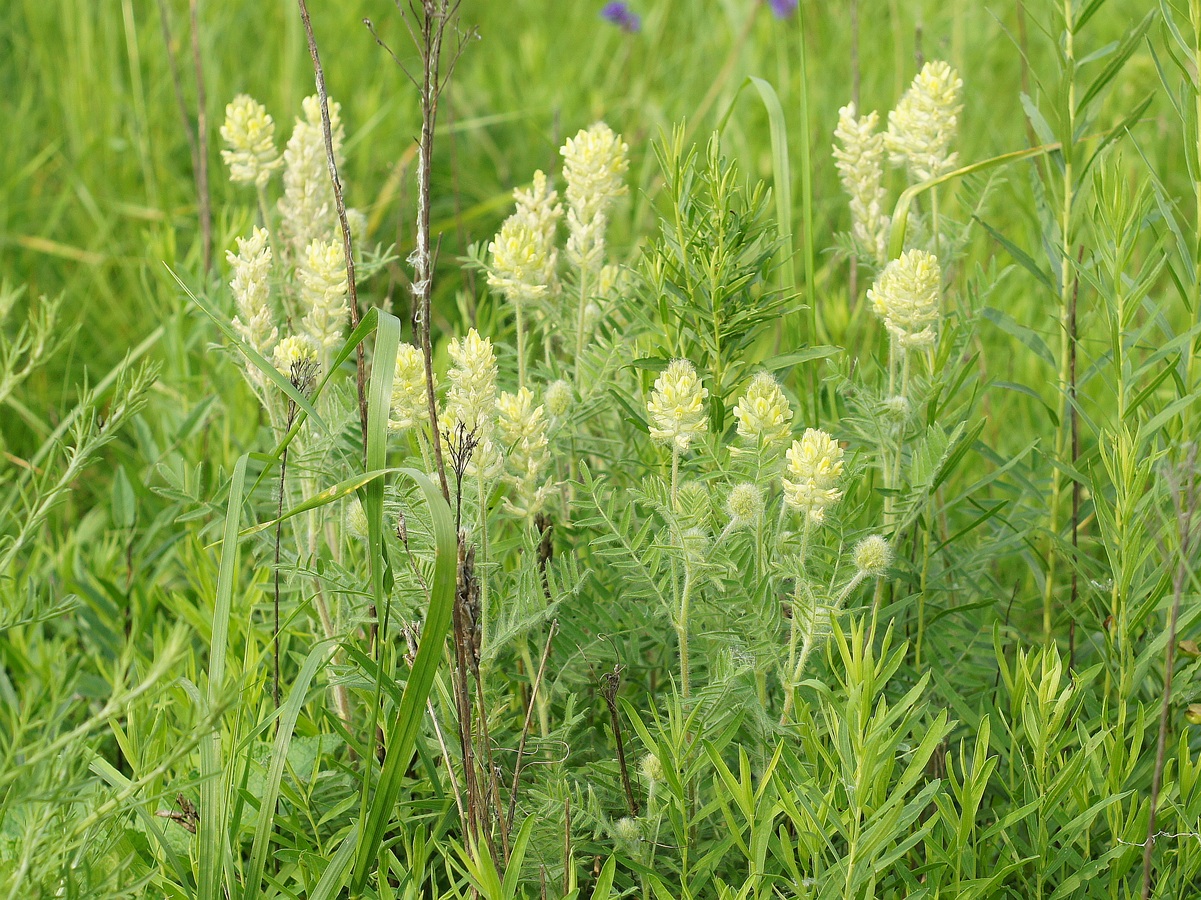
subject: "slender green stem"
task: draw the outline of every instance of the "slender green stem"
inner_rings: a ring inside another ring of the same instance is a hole
[[[523,314],[524,303],[515,303],[517,356],[518,370],[518,388],[524,388],[526,384],[526,360],[525,337]],[[577,352],[577,361],[579,356]]]
[[[577,326],[575,351],[575,380],[577,391],[581,390],[582,378],[582,360],[584,345],[586,309],[587,305],[587,269],[582,266],[580,270],[580,286],[578,304]]]
[[[1074,336],[1070,332],[1070,309],[1072,285],[1071,251],[1072,241],[1072,213],[1075,187],[1073,167],[1076,102],[1074,36],[1075,25],[1072,0],[1064,0],[1065,40],[1064,50],[1067,82],[1066,119],[1065,139],[1062,146],[1064,166],[1062,180],[1062,202],[1060,212],[1060,343],[1058,385],[1058,418],[1055,441],[1050,503],[1050,518],[1047,551],[1047,566],[1043,600],[1043,628],[1045,641],[1051,641],[1053,626],[1053,605],[1058,558],[1057,542],[1061,523],[1060,508],[1065,479],[1058,463],[1065,461],[1069,436],[1068,421],[1068,389],[1070,374],[1070,351]]]

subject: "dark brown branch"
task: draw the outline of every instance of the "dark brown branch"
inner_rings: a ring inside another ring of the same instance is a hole
[[[198,10],[199,0],[190,0],[191,44],[197,92],[197,166],[196,173],[200,223],[201,227],[203,267],[206,277],[212,270],[212,215],[208,173],[208,134],[205,86],[200,45],[199,16]]]
[[[332,183],[336,208],[342,232],[344,253],[346,262],[350,312],[350,322],[352,331],[358,327],[360,319],[352,240],[347,218],[345,203],[333,148],[332,130],[328,104],[328,96],[317,44],[305,0],[297,0],[314,69],[322,116],[322,124],[326,150],[327,165]],[[356,347],[356,382],[362,437],[364,465],[366,465],[368,428],[368,417],[366,393],[365,353],[362,341]]]
[[[616,698],[621,683],[620,666],[615,666],[612,672],[602,676],[602,695],[609,709],[611,724],[615,739],[621,777],[630,815],[636,818],[639,814],[639,805],[633,791],[629,774]]]

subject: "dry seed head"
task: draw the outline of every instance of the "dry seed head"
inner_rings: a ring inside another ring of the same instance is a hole
[[[402,343],[398,346],[392,390],[388,427],[391,432],[398,433],[428,421],[428,404],[423,351],[414,345]]]
[[[656,379],[651,399],[647,406],[651,418],[650,434],[653,439],[659,442],[672,444],[674,450],[681,453],[687,451],[694,438],[707,432],[708,424],[705,406],[709,391],[701,385],[692,363],[682,358],[671,362],[663,373]]]
[[[954,69],[944,61],[930,61],[925,64],[890,115],[885,140],[893,164],[906,166],[914,182],[926,181],[953,169],[957,161],[957,153],[951,151],[962,107],[961,98],[963,83]]]
[[[855,546],[853,555],[856,568],[866,576],[876,577],[885,574],[892,561],[892,548],[888,541],[881,535],[872,535],[863,539]]]
[[[260,354],[266,355],[278,340],[278,331],[273,322],[273,314],[269,303],[272,254],[268,241],[268,231],[257,227],[248,238],[237,238],[237,253],[227,252],[227,259],[235,271],[230,286],[235,299],[237,314],[232,323],[236,331]]]
[[[322,348],[327,349],[339,343],[346,318],[349,312],[347,270],[343,245],[339,241],[314,239],[306,248],[297,270],[297,276],[301,284],[301,301],[305,314],[303,321],[304,331]]]
[[[883,263],[886,257],[890,217],[884,213],[887,197],[883,181],[884,134],[877,131],[879,119],[875,110],[862,117],[856,117],[856,106],[852,103],[840,109],[838,125],[834,133],[837,140],[833,153],[844,189],[850,198],[850,208],[852,216],[852,235],[857,244],[865,250],[879,263]]]
[[[239,94],[226,106],[224,123],[220,129],[220,135],[229,148],[221,151],[222,160],[230,167],[230,179],[233,183],[265,185],[273,173],[282,163],[274,142],[274,121],[263,106],[247,94]]]
[[[939,292],[941,284],[941,270],[937,259],[934,255],[920,249],[911,249],[889,263],[880,274],[867,294],[877,315],[882,318],[888,331],[904,349],[920,349],[932,346],[936,339],[936,327],[939,317]]]
[[[787,399],[776,380],[769,373],[761,372],[754,376],[745,394],[738,402],[733,411],[738,422],[737,433],[743,438],[765,449],[786,439],[791,429],[792,412]]]
[[[452,364],[447,376],[450,383],[445,416],[452,428],[459,421],[482,442],[491,435],[496,415],[496,392],[497,364],[490,340],[483,337],[472,327],[464,338],[452,340],[448,349]]]
[[[824,520],[825,510],[842,499],[842,491],[836,487],[843,470],[843,450],[827,432],[811,428],[806,430],[800,441],[794,440],[786,455],[788,464],[787,477],[782,480],[785,504],[806,516],[813,524],[821,524]]]

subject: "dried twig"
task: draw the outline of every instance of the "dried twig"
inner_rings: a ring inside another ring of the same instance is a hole
[[[307,7],[306,0],[297,0],[315,73],[316,85],[320,102],[328,168],[332,183],[336,208],[342,232],[344,253],[346,262],[351,326],[353,332],[358,327],[360,319],[351,232],[349,228],[342,188],[334,155],[332,132],[324,74],[315,37]],[[366,393],[365,351],[361,341],[356,347],[356,380],[362,439],[364,464],[366,464],[368,419]]]
[[[531,691],[517,752],[507,816],[507,827],[511,830],[514,820],[524,753],[531,725],[539,689],[551,651],[553,640],[558,628],[558,620],[552,620],[537,674]]]
[[[633,791],[629,774],[616,698],[621,683],[620,666],[614,666],[613,671],[602,676],[602,695],[609,709],[613,733],[615,738],[619,767],[630,815],[636,818],[639,814],[639,805]]]
[[[206,275],[212,271],[212,215],[208,176],[208,135],[205,86],[200,45],[198,0],[190,0],[191,44],[197,92],[197,130],[198,144],[196,157],[198,164],[196,171],[200,223],[201,227],[203,268]]]

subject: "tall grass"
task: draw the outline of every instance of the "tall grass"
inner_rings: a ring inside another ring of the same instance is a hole
[[[183,64],[177,92],[156,6],[18,2],[0,44],[8,136],[0,154],[0,676],[0,893],[6,896],[323,897],[1193,897],[1201,881],[1195,468],[1201,288],[1200,8],[1193,0],[1049,2],[1016,9],[901,2],[860,7],[855,36],[841,10],[805,1],[783,18],[759,1],[633,3],[642,30],[629,34],[599,18],[600,4],[462,3],[447,38],[470,37],[441,96],[425,196],[413,143],[423,125],[411,15],[388,4],[308,4],[330,98],[343,104],[346,205],[365,213],[365,233],[350,225],[363,319],[324,353],[328,368],[311,384],[249,344],[235,325],[224,251],[262,219],[283,261],[271,288],[288,304],[301,290],[271,205],[225,180],[216,146],[211,153],[215,273],[207,274],[192,156],[178,109],[219,123],[226,100],[245,90],[266,103],[284,137],[314,81],[301,18],[294,4],[198,4],[204,92]],[[911,348],[887,330],[866,296],[883,266],[857,249],[829,144],[855,81],[860,113],[893,109],[923,59],[949,58],[966,82],[951,171],[919,184],[888,168],[891,257],[916,248],[939,256],[937,341]],[[572,259],[558,230],[557,288],[512,309],[487,245],[538,168],[566,201],[559,145],[602,118],[629,144],[628,193],[607,210],[602,269]],[[476,422],[451,400],[469,328],[492,341],[502,402]],[[406,347],[428,337],[431,400],[451,421],[390,427]],[[811,475],[787,450],[812,427],[832,435],[821,503],[793,486]],[[746,391],[763,371],[780,387],[778,431],[748,437]],[[191,57],[187,3],[165,3],[178,61]],[[353,354],[364,353],[362,422]],[[684,358],[698,379],[676,383]]]

